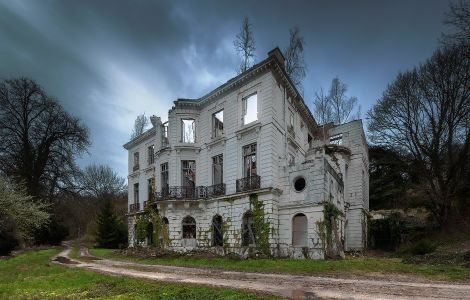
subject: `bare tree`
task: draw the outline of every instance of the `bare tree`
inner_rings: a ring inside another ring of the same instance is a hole
[[[295,85],[300,88],[303,80],[305,78],[307,69],[304,58],[304,44],[305,46],[304,38],[300,35],[300,31],[298,27],[293,27],[295,28],[290,29],[290,37],[289,46],[285,49],[284,53],[285,59],[285,68],[287,73]]]
[[[320,124],[325,124],[333,121],[333,113],[331,105],[331,102],[329,98],[326,94],[325,95],[322,87],[319,92],[316,92],[315,95],[313,103],[314,109],[314,114],[316,121]]]
[[[60,188],[65,186],[69,183],[70,175],[76,172],[75,157],[86,151],[90,143],[87,129],[79,119],[68,114],[56,100],[47,95],[43,89],[33,80],[26,78],[18,78],[0,82],[0,168],[5,175],[13,178],[18,182],[23,182],[29,194],[35,196],[45,196],[50,197],[56,194]]]
[[[253,25],[249,21],[248,17],[244,17],[242,25],[240,32],[236,36],[236,38],[234,42],[235,50],[241,55],[242,59],[239,69],[239,73],[243,72],[250,68],[253,64],[255,55],[255,44],[253,30]]]
[[[133,139],[144,133],[145,130],[149,123],[148,117],[145,116],[145,114],[140,114],[142,115],[138,115],[135,121],[133,131],[131,135],[131,139]]]
[[[368,112],[370,137],[374,143],[395,148],[411,155],[416,162],[416,167],[420,175],[429,198],[429,208],[440,223],[445,224],[448,220],[456,199],[456,192],[467,174],[470,166],[470,50],[467,46],[460,46],[437,50],[430,59],[420,66],[412,70],[398,75],[395,81],[388,87],[383,96],[375,106]]]
[[[332,81],[328,97],[332,112],[333,120],[336,124],[340,124],[348,121],[357,105],[358,101],[356,97],[349,97],[346,95],[347,89],[347,85],[342,82],[336,76]]]
[[[97,198],[101,198],[107,196],[115,196],[120,194],[126,190],[125,179],[121,177],[107,165],[90,165],[85,168],[80,177],[80,184],[81,190],[84,195],[93,197]]]
[[[450,3],[450,11],[446,15],[445,24],[449,25],[453,27],[454,33],[444,34],[442,41],[447,45],[466,44],[466,45],[470,44],[470,1],[466,0],[460,0],[456,3]]]

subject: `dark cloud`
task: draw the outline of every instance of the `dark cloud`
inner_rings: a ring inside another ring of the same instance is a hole
[[[332,78],[338,76],[349,85],[349,94],[358,97],[364,111],[370,108],[397,73],[410,68],[430,56],[438,44],[437,40],[443,28],[442,19],[448,5],[447,1],[244,1],[17,1],[0,0],[0,79],[22,75],[34,78],[51,94],[57,97],[67,110],[83,119],[91,130],[93,145],[89,154],[81,160],[81,165],[93,162],[109,164],[123,176],[127,175],[127,154],[121,146],[128,140],[135,116],[140,113],[161,115],[165,119],[173,100],[177,98],[197,98],[231,78],[235,73],[238,59],[233,48],[233,38],[238,31],[243,17],[247,16],[253,21],[258,60],[263,59],[268,51],[278,45],[282,50],[287,45],[289,28],[298,25],[307,42],[306,56],[309,72],[304,84],[306,102],[312,101],[313,93],[321,87],[327,89]]]

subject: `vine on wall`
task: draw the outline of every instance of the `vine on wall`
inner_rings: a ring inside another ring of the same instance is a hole
[[[256,248],[262,253],[267,256],[271,256],[270,245],[269,241],[270,229],[270,222],[266,220],[265,216],[264,205],[261,201],[258,200],[258,195],[254,194],[250,194],[250,204],[252,209],[253,217],[253,222],[255,230],[255,240]]]
[[[147,205],[144,209],[144,212],[136,217],[136,228],[135,237],[138,243],[143,243],[146,239],[148,235],[147,229],[148,229],[151,222],[153,229],[153,233],[152,231],[153,239],[153,246],[160,248],[168,247],[170,243],[168,226],[164,223],[157,209],[153,208],[151,205]]]
[[[335,205],[329,202],[324,203],[324,208],[323,212],[324,216],[323,221],[316,221],[317,232],[319,236],[322,241],[323,247],[324,252],[327,257],[335,257],[339,256],[344,257],[344,253],[343,246],[341,243],[340,238],[338,233],[337,224],[338,217],[342,214]]]

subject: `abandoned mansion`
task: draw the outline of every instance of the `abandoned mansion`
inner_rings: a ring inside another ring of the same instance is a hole
[[[128,152],[129,247],[155,245],[178,251],[204,250],[222,254],[235,253],[242,256],[260,253],[279,257],[320,258],[343,251],[360,250],[366,246],[369,199],[368,150],[361,119],[338,125],[317,123],[300,94],[285,71],[283,54],[276,48],[269,52],[267,58],[198,99],[177,99],[168,113],[167,123],[157,116],[151,116],[152,127],[123,146]]]

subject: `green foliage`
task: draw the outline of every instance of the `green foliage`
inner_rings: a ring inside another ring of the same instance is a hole
[[[270,245],[269,241],[270,231],[270,222],[266,220],[264,208],[264,204],[258,200],[258,196],[255,194],[250,194],[250,203],[253,215],[253,221],[256,234],[255,235],[256,248],[260,251],[267,256],[271,256]]]
[[[437,246],[429,241],[423,240],[421,240],[410,247],[409,250],[412,255],[423,255],[434,252],[436,250]]]
[[[153,230],[153,245],[159,248],[164,248],[169,246],[170,242],[168,229],[158,211],[151,206],[144,207],[144,213],[143,213],[136,217],[136,226],[135,239],[140,243],[144,242],[148,236],[148,229],[150,224],[152,224]]]
[[[98,246],[106,248],[115,248],[122,247],[127,244],[127,229],[125,223],[118,217],[114,214],[111,199],[109,198],[105,198],[101,211],[98,217],[97,224],[97,230],[96,241]]]
[[[324,215],[323,221],[317,221],[316,224],[317,230],[317,234],[318,234],[324,249],[326,256],[330,257],[337,256],[333,252],[334,245],[333,238],[333,223],[331,222],[336,222],[338,217],[341,213],[334,204],[328,202],[324,203],[324,207],[323,211]]]
[[[7,178],[0,176],[0,252],[7,254],[22,242],[29,243],[34,232],[49,222],[49,215],[46,211],[47,205],[40,201],[28,196],[24,187],[10,182]]]
[[[68,236],[69,232],[67,227],[63,223],[63,222],[57,215],[53,214],[50,218],[49,222],[38,229],[33,233],[34,240],[34,244],[39,245],[58,245]]]
[[[58,265],[49,263],[49,258],[60,251],[53,249],[26,252],[13,258],[0,260],[0,299],[168,299],[278,299],[275,297],[262,295],[241,290],[177,283],[170,283],[130,278],[122,276],[112,276],[86,270]]]

